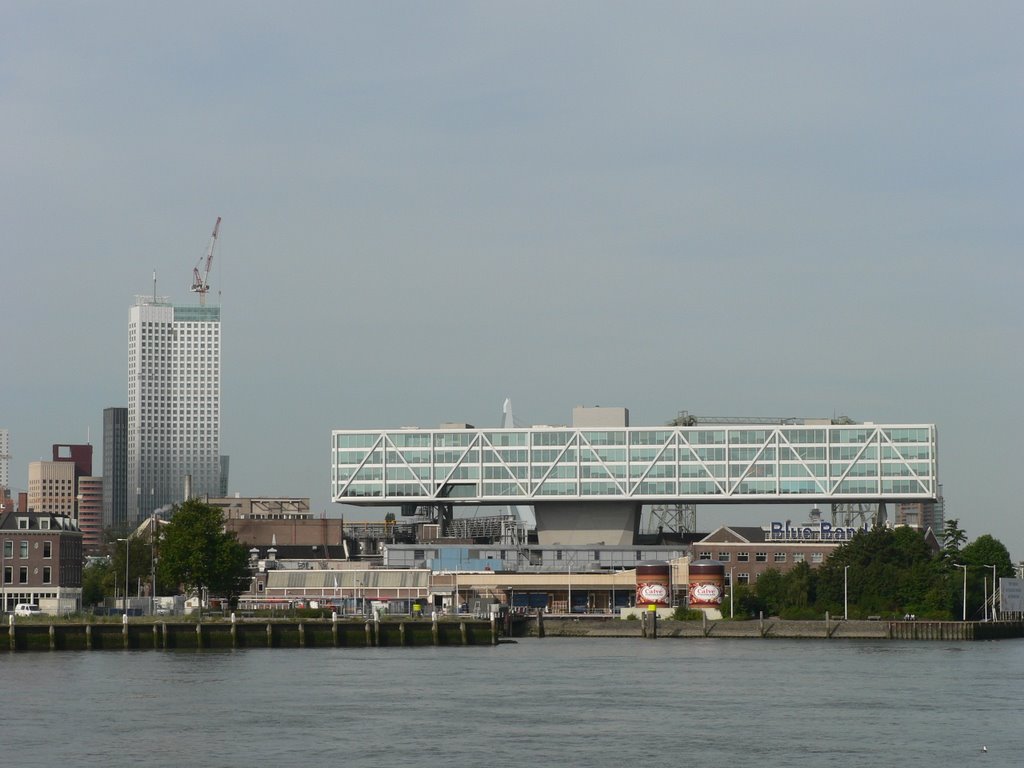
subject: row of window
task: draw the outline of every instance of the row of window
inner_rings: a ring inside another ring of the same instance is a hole
[[[710,551],[700,551],[697,559],[706,561],[716,559],[721,562],[730,562],[732,558],[732,552],[727,550],[720,550],[715,558]],[[786,563],[789,553],[782,551],[777,551],[772,554],[773,563]],[[763,551],[754,551],[754,562],[768,562],[768,553]],[[737,551],[735,561],[740,562],[750,562],[750,553],[746,551]],[[824,561],[824,552],[811,552],[810,562],[818,564]],[[793,563],[805,562],[805,553],[793,553]]]
[[[3,550],[4,559],[14,559],[14,541],[8,539],[4,541]],[[19,543],[19,555],[20,559],[28,559],[30,550],[30,542],[22,539]],[[42,550],[44,558],[49,559],[52,557],[52,542],[48,540],[42,542]],[[39,550],[40,542],[35,542],[35,548]]]
[[[42,583],[47,585],[52,583],[52,569],[49,565],[42,568]],[[13,580],[14,576],[12,566],[4,566],[4,585],[14,584]],[[28,584],[29,570],[27,566],[19,566],[19,584]],[[38,575],[40,569],[36,568],[33,573]]]

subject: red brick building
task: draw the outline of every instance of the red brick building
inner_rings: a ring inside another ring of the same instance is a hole
[[[44,612],[61,613],[78,611],[81,606],[83,558],[83,538],[74,521],[67,517],[44,514],[24,514],[17,512],[4,512],[0,518],[0,604],[9,612],[17,603],[31,603],[40,605]]]

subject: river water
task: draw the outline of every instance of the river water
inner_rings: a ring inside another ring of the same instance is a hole
[[[815,640],[575,639],[545,638],[487,647],[198,651],[114,651],[0,654],[3,709],[0,718],[0,765],[23,766],[428,766],[574,766],[628,768],[684,765],[781,767],[810,766],[887,766],[1020,765],[1024,758],[1024,717],[1020,708],[1024,667],[1024,640],[978,643]]]

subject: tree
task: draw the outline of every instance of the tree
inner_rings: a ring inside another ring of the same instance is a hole
[[[960,551],[967,539],[965,531],[959,527],[959,519],[951,519],[946,521],[941,535],[943,543],[942,554],[943,558],[950,562],[957,561],[960,555]]]
[[[111,591],[110,586],[112,582],[112,567],[108,561],[100,560],[86,566],[83,570],[82,581],[82,607],[98,605]]]
[[[205,588],[209,593],[226,598],[233,608],[248,581],[249,569],[247,552],[232,533],[225,532],[222,510],[191,498],[177,508],[168,524],[164,527],[160,548],[159,566],[161,577],[167,583],[181,584],[186,592],[200,592]]]
[[[960,552],[960,563],[968,566],[968,618],[979,618],[985,614],[984,601],[987,595],[989,599],[995,590],[996,578],[1016,576],[1007,548],[997,539],[986,533],[963,548]],[[996,566],[994,575],[992,566]]]
[[[892,529],[879,527],[859,533],[832,552],[818,573],[818,609],[840,613],[844,604],[844,583],[848,588],[848,602],[853,616],[913,613],[922,615],[949,616],[953,601],[948,564],[935,556],[921,532],[903,526]]]

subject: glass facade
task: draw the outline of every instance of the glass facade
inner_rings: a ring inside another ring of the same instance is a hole
[[[335,502],[370,505],[397,504],[446,498],[462,501],[513,503],[526,500],[635,500],[644,502],[733,500],[737,502],[783,500],[822,502],[842,501],[925,500],[937,497],[937,441],[935,425],[781,426],[773,428],[738,426],[724,427],[583,429],[549,428],[474,430],[337,430],[332,433],[332,495]]]

